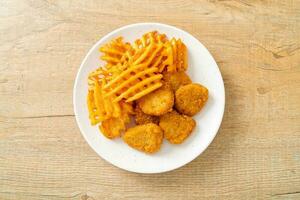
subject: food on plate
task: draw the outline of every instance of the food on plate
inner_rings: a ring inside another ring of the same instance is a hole
[[[104,65],[89,73],[88,77],[88,83],[87,104],[91,125],[99,125],[100,132],[108,139],[112,139],[120,137],[130,146],[141,151],[148,153],[153,153],[159,150],[164,136],[170,143],[177,144],[182,143],[191,133],[195,125],[195,121],[186,115],[191,116],[200,111],[207,100],[208,96],[208,91],[205,87],[198,84],[193,84],[190,78],[185,72],[188,66],[187,52],[187,48],[180,38],[169,38],[164,34],[153,31],[145,34],[131,43],[124,41],[122,37],[115,38],[99,48],[101,55],[100,59],[104,61]],[[128,128],[131,123],[132,116],[135,120],[135,127]],[[179,113],[174,110],[175,107]]]
[[[125,133],[123,137],[123,140],[131,147],[144,152],[149,153],[153,153],[159,150],[162,143],[163,137],[163,133],[160,127],[157,125],[153,123],[150,123],[142,125],[138,125],[132,128],[129,128]]]
[[[175,96],[175,108],[181,113],[190,116],[192,116],[199,112],[208,100],[208,89],[200,84],[193,83],[181,87],[176,91]]]
[[[195,120],[190,117],[185,115],[181,115],[175,111],[166,114],[160,117],[160,120],[159,125],[162,129],[164,133],[164,137],[171,143],[175,144],[179,144],[183,142],[192,132],[196,124]]]
[[[166,86],[164,86],[147,95],[137,101],[139,106],[144,113],[150,115],[159,116],[171,111],[174,104],[174,94],[170,87]]]
[[[136,106],[135,111],[135,120],[136,124],[140,125],[142,124],[153,123],[158,124],[159,120],[159,118],[158,117],[149,115],[144,113],[139,107],[140,106]]]
[[[192,83],[192,82],[188,75],[183,71],[177,71],[179,72],[169,73],[164,73],[163,80],[164,80],[166,84],[170,85],[170,86],[174,92],[180,87],[184,85],[186,85]]]

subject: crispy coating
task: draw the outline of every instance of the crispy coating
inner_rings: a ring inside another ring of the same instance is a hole
[[[163,78],[166,84],[170,85],[171,89],[175,92],[178,88],[184,85],[186,85],[192,83],[192,82],[188,75],[183,71],[178,71],[180,72],[171,73],[165,72]]]
[[[138,100],[138,105],[144,113],[150,115],[159,116],[171,111],[174,104],[174,94],[171,89],[167,86],[164,86],[147,95]]]
[[[113,139],[119,137],[121,133],[121,132],[125,130],[125,126],[124,128],[122,121],[118,118],[111,118],[102,122],[99,128],[101,132],[105,137],[109,139]]]
[[[193,83],[194,84],[189,84],[181,87],[176,91],[175,96],[175,108],[181,113],[190,116],[192,116],[199,112],[208,100],[208,89],[205,87],[199,84]]]
[[[122,118],[111,118],[104,121],[103,121],[99,127],[100,130],[104,136],[110,139],[113,139],[117,137],[120,137],[121,133],[126,130],[126,125],[130,120],[129,116],[126,116],[126,119]]]
[[[175,144],[179,144],[183,142],[192,132],[196,124],[195,120],[185,115],[181,115],[175,111],[166,114],[160,117],[160,120],[159,125],[162,129],[164,133],[164,137],[171,143]]]
[[[138,107],[140,106],[136,106],[135,111],[135,120],[136,124],[140,125],[142,124],[153,123],[158,124],[159,122],[159,118],[156,116],[154,116],[148,115],[142,112],[142,110]]]
[[[120,102],[121,110],[122,108],[122,113],[120,117],[114,117],[104,120],[99,127],[100,131],[103,135],[109,139],[113,139],[121,136],[122,132],[123,132],[126,130],[126,126],[130,121],[130,114],[133,114],[133,108],[132,104],[123,102]]]
[[[123,136],[123,140],[131,147],[144,152],[149,153],[153,153],[159,150],[163,140],[163,133],[161,128],[157,125],[152,123],[147,123],[149,124],[139,125],[134,127],[127,130]]]

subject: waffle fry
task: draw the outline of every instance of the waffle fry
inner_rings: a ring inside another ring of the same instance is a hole
[[[173,53],[174,57],[174,64],[176,67],[176,71],[185,71],[187,68],[187,49],[185,45],[180,39],[176,40],[173,38],[171,42],[172,44]]]
[[[131,47],[132,46],[128,43],[124,43],[122,37],[119,37],[113,40],[109,43],[103,46],[99,49],[104,55],[100,58],[103,60],[107,62],[108,64],[113,65],[120,63],[121,63],[126,60],[125,59],[124,56],[126,51],[128,51]]]
[[[187,51],[186,47],[179,38],[177,41],[174,37],[169,42],[167,39],[165,35],[163,34],[159,34],[155,31],[146,34],[142,36],[142,38],[135,41],[133,47],[134,50],[137,51],[150,45],[151,43],[162,44],[163,46],[162,50],[160,52],[156,52],[159,54],[151,65],[159,68],[159,72],[161,72],[165,70],[165,68],[168,72],[185,71],[187,68]]]
[[[166,69],[167,72],[171,72],[184,71],[187,69],[187,50],[185,45],[184,44],[180,39],[176,40],[177,39],[173,38],[171,40],[164,43],[164,51],[160,54],[165,58],[164,60],[159,66],[159,72],[163,72]]]
[[[92,90],[90,90],[88,91],[87,102],[89,114],[89,118],[91,123],[91,125],[95,125],[100,122],[100,121],[97,108],[95,103],[94,96],[94,91]]]
[[[156,31],[152,31],[154,32],[151,32],[144,34],[141,38],[136,40],[133,45],[133,49],[136,50],[147,47],[151,42],[157,43],[158,44],[162,44],[166,42],[167,42],[167,38],[165,34],[160,34]]]
[[[161,80],[163,76],[159,72],[158,66],[163,62],[163,55],[159,55],[163,52],[163,44],[165,36],[156,34],[154,31],[150,33],[145,35],[139,40],[135,41],[135,54],[131,57],[128,58],[129,62],[125,64],[124,71],[110,81],[104,87],[104,89],[110,90],[107,94],[107,96],[115,95],[118,96],[114,99],[114,103],[124,99],[128,102],[131,102],[138,99],[147,94],[162,86]]]
[[[103,78],[101,84],[98,83],[98,81],[94,81],[92,85],[93,90],[89,90],[87,101],[89,111],[89,115],[91,122],[92,126],[98,123],[108,119],[114,117],[116,118],[121,116],[121,108],[119,103],[117,102],[112,102],[112,101],[111,97],[104,98],[105,93],[103,89],[102,91],[102,86],[105,82],[105,81]]]

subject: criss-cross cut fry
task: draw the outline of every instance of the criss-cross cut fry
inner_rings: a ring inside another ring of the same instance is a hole
[[[148,46],[151,42],[154,43],[160,43],[162,44],[166,42],[167,40],[167,38],[165,34],[160,34],[156,31],[152,31],[154,32],[151,32],[144,34],[141,38],[136,40],[133,44],[133,49],[137,50]]]
[[[90,90],[88,91],[87,102],[89,113],[89,118],[91,122],[92,125],[95,125],[100,122],[98,111],[96,106],[94,96],[94,91],[92,90]]]
[[[179,38],[177,41],[174,37],[171,40],[164,43],[164,49],[161,54],[161,56],[165,58],[163,61],[159,66],[159,72],[161,72],[165,70],[165,68],[168,72],[185,71],[187,68],[187,51],[186,47]]]
[[[187,68],[187,49],[185,45],[180,39],[177,40],[173,38],[172,37],[171,42],[173,53],[173,57],[174,63],[175,69],[176,67],[175,71],[185,71]]]
[[[125,70],[110,81],[104,86],[104,89],[108,90],[107,96],[116,95],[114,102],[117,102],[123,99],[129,102],[136,100],[158,88],[162,86],[161,80],[163,76],[159,72],[158,67],[161,62],[163,57],[159,55],[163,50],[163,43],[161,42],[157,43],[158,39],[155,39],[154,34],[150,34],[144,36],[138,43],[143,44],[135,50],[136,52],[126,65]]]
[[[126,51],[127,52],[131,47],[132,46],[128,43],[124,43],[122,37],[119,37],[113,40],[109,43],[103,46],[99,49],[104,55],[100,58],[103,60],[107,62],[108,64],[113,65],[120,63],[121,63],[126,60],[125,59],[124,56]]]
[[[89,90],[87,102],[89,109],[90,116],[91,122],[94,125],[98,123],[108,119],[114,117],[116,118],[121,116],[121,111],[120,104],[117,102],[112,102],[112,100],[113,96],[109,97],[103,97],[105,96],[105,92],[106,91],[102,90],[102,87],[105,82],[104,78],[102,79],[100,84],[98,81],[94,81],[94,88],[93,90]]]
[[[165,35],[164,34],[160,34],[156,31],[143,34],[142,38],[139,39],[134,42],[133,47],[134,50],[137,51],[150,45],[150,43],[162,44],[163,46],[162,50],[159,53],[159,55],[156,60],[157,62],[155,63],[158,68],[159,68],[159,72],[161,72],[166,69],[169,72],[181,71],[185,71],[187,68],[187,51],[186,47],[179,38],[177,41],[174,37],[169,42],[167,39]]]

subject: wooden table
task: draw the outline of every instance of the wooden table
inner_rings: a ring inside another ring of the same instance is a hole
[[[138,3],[130,0],[124,1],[101,1],[5,0],[0,3],[0,199],[79,199],[83,200],[124,199],[136,200],[153,199],[169,200],[180,199],[300,199],[300,1],[295,0],[259,1],[248,0],[164,1],[146,1]],[[205,152],[191,163],[177,170],[163,174],[147,175],[130,173],[117,168],[104,161],[90,148],[81,135],[75,121],[72,104],[72,89],[78,68],[85,55],[92,45],[104,35],[114,29],[127,24],[152,21],[165,23],[179,27],[193,34],[209,49],[218,63],[224,79],[226,91],[226,108],[223,122],[217,137]]]

